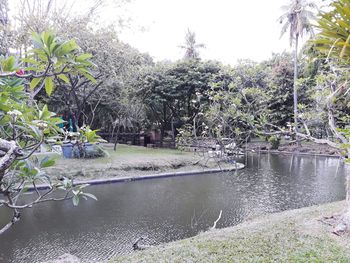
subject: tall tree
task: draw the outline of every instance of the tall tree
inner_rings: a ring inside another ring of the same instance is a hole
[[[184,58],[187,59],[199,59],[199,53],[198,49],[201,48],[205,48],[205,45],[201,43],[197,43],[196,39],[196,35],[195,32],[191,31],[190,30],[188,28],[185,36],[185,41],[184,45],[182,45],[179,47],[185,50],[185,53]]]
[[[10,39],[9,20],[8,11],[9,13],[8,1],[6,0],[0,0],[0,55],[3,55],[7,53],[10,45]]]
[[[102,28],[95,30],[88,27],[75,28],[75,22],[65,23],[66,30],[65,35],[68,39],[72,38],[76,39],[81,49],[85,52],[93,54],[91,60],[96,66],[92,72],[98,82],[94,83],[89,81],[83,76],[77,76],[70,78],[69,84],[57,78],[58,86],[53,96],[47,97],[43,92],[39,95],[43,95],[51,109],[61,113],[65,112],[74,113],[80,127],[84,122],[94,128],[103,128],[111,132],[113,122],[120,117],[117,113],[120,112],[121,98],[126,92],[124,89],[128,89],[131,85],[139,70],[145,65],[151,63],[151,58],[119,40],[116,32],[110,28]]]
[[[282,37],[289,29],[289,37],[291,47],[294,43],[294,75],[293,94],[294,122],[295,130],[298,131],[298,99],[297,90],[298,68],[298,43],[300,38],[306,33],[313,33],[312,28],[310,21],[314,17],[313,13],[309,8],[316,8],[315,4],[306,0],[291,0],[290,4],[282,7],[286,12],[279,18],[280,24],[284,23],[282,28],[281,35]],[[298,144],[300,143],[297,137]]]
[[[146,107],[146,112],[153,128],[158,128],[161,132],[161,145],[166,130],[173,130],[184,124],[192,123],[199,112],[201,107],[208,104],[208,92],[210,89],[210,84],[219,72],[222,66],[218,62],[208,61],[205,62],[193,60],[186,60],[171,64],[160,63],[153,67],[146,69],[144,73],[140,76],[139,80],[135,85],[139,89],[138,94]],[[200,101],[197,99],[200,97]]]

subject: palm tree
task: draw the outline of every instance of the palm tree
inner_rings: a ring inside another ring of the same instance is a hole
[[[185,54],[184,58],[187,59],[199,59],[199,54],[198,49],[201,48],[205,48],[205,45],[203,44],[198,44],[197,45],[195,37],[196,38],[195,32],[190,31],[188,28],[185,37],[185,44],[180,46],[180,48],[185,49]]]
[[[281,33],[281,38],[289,29],[289,37],[291,47],[294,43],[294,82],[293,86],[294,116],[294,121],[295,131],[298,132],[298,111],[297,107],[298,103],[297,90],[298,66],[298,46],[299,38],[303,37],[304,33],[308,33],[313,34],[312,26],[310,22],[314,17],[314,13],[308,9],[311,8],[316,8],[315,4],[306,0],[291,0],[290,4],[281,8],[285,10],[285,12],[279,19],[281,24],[284,22]],[[298,137],[296,137],[298,145],[300,144]]]

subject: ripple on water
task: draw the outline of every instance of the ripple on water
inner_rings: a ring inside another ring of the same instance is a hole
[[[74,254],[86,262],[96,262],[108,259],[116,255],[132,252],[132,243],[141,236],[147,237],[143,244],[155,245],[192,236],[211,227],[222,209],[222,217],[217,226],[222,227],[235,225],[249,218],[265,213],[275,212],[339,200],[345,198],[344,167],[334,158],[261,155],[251,155],[247,160],[247,168],[241,171],[218,174],[179,177],[94,186],[88,190],[99,198],[97,202],[90,200],[81,202],[77,208],[69,202],[46,204],[24,212],[22,219],[14,228],[0,237],[0,258],[7,259],[3,262],[40,262],[67,253]],[[2,209],[0,214],[8,212]]]

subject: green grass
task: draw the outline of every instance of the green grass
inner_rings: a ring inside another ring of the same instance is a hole
[[[118,144],[116,151],[113,150],[113,148],[106,148],[106,150],[111,156],[130,155],[165,155],[163,154],[172,155],[183,155],[187,154],[187,153],[174,149],[153,148],[149,148],[137,146],[131,146],[122,144]]]
[[[221,262],[315,262],[350,262],[349,239],[345,240],[332,234],[330,227],[319,222],[317,219],[322,217],[322,215],[329,215],[340,209],[343,203],[334,203],[317,207],[305,208],[266,216],[249,222],[243,223],[235,227],[211,231],[199,235],[195,237],[171,243],[140,252],[134,253],[130,255],[121,256],[111,260],[112,263],[119,262]]]
[[[143,174],[151,174],[156,172],[162,172],[192,164],[195,157],[193,153],[178,151],[180,150],[153,148],[147,148],[138,146],[118,145],[116,151],[113,150],[113,144],[107,144],[102,146],[107,153],[106,157],[89,159],[74,159],[76,158],[67,159],[59,157],[55,165],[47,170],[47,173],[51,176],[65,176],[71,178],[77,178],[81,179],[88,178],[90,179],[97,178],[121,176],[135,176]]]
[[[173,149],[151,148],[142,147],[138,146],[131,146],[122,144],[118,144],[116,151],[113,150],[113,145],[109,144],[108,146],[102,146],[105,152],[107,152],[107,156],[101,158],[87,159],[86,160],[82,159],[65,159],[61,156],[55,156],[55,159],[59,159],[63,162],[69,163],[74,162],[76,163],[89,161],[87,162],[92,163],[103,163],[108,162],[122,158],[130,158],[134,157],[137,159],[141,159],[144,157],[169,157],[184,156],[189,155],[192,153],[184,152],[179,150]]]

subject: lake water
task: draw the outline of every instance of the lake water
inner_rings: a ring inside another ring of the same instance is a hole
[[[87,190],[98,197],[98,201],[90,200],[82,200],[78,207],[74,207],[71,201],[56,203],[44,204],[24,212],[20,221],[11,229],[0,237],[0,262],[40,262],[66,253],[70,253],[79,257],[85,262],[97,262],[106,260],[116,255],[132,252],[132,243],[140,236],[147,237],[144,244],[155,245],[192,236],[211,227],[222,209],[222,217],[216,226],[220,228],[235,225],[247,219],[258,215],[341,200],[345,198],[345,166],[336,158],[279,155],[250,155],[239,160],[247,165],[246,169],[236,172],[177,177],[93,186]],[[0,224],[4,223],[8,212],[3,208],[0,212]]]

